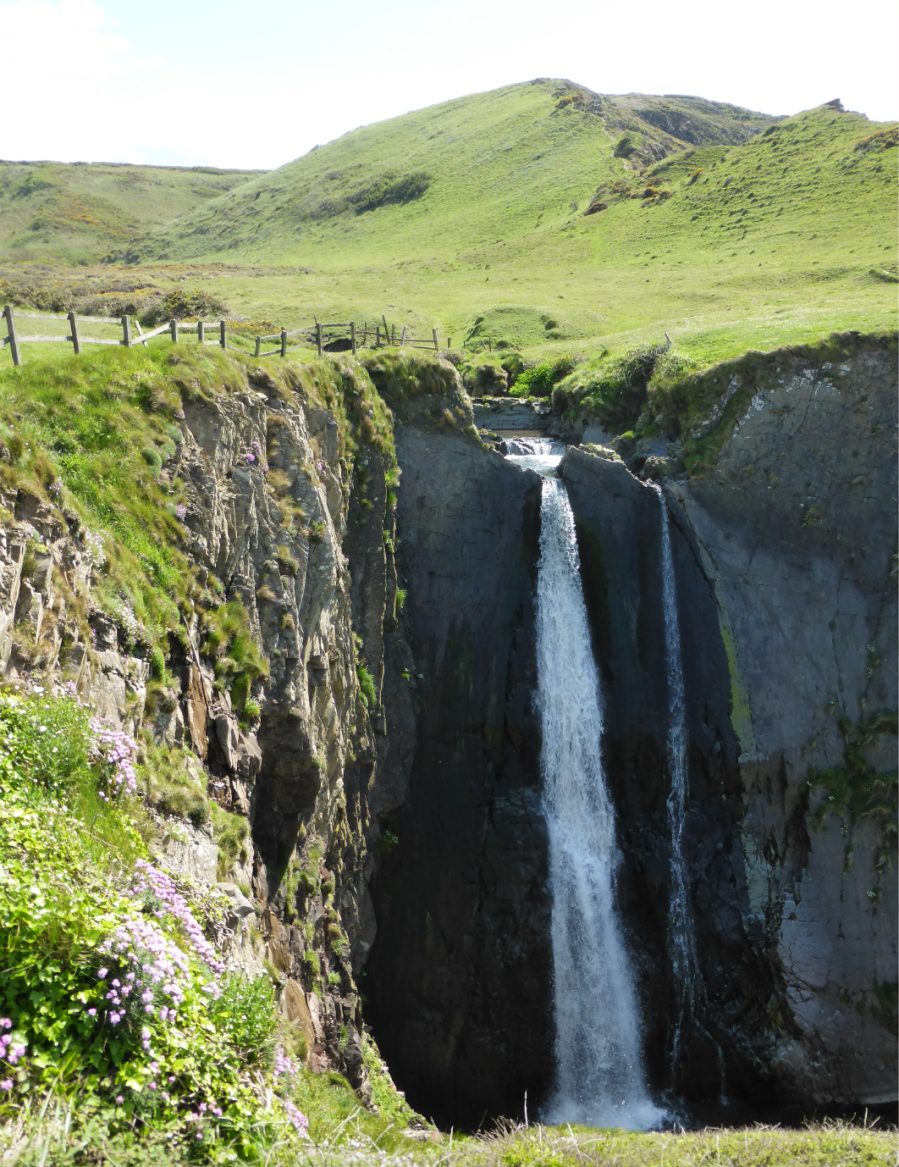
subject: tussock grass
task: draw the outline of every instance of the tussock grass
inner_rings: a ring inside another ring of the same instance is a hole
[[[742,1129],[706,1129],[698,1132],[637,1134],[621,1131],[538,1127],[506,1130],[467,1145],[459,1152],[458,1167],[569,1167],[663,1167],[787,1167],[856,1167],[895,1164],[895,1134],[830,1122],[796,1130],[761,1125]]]
[[[698,1132],[638,1134],[580,1128],[512,1127],[478,1138],[441,1133],[423,1123],[394,1124],[386,1113],[376,1120],[364,1112],[347,1087],[335,1074],[309,1078],[311,1092],[303,1107],[328,1113],[328,1131],[301,1148],[287,1137],[281,1145],[269,1121],[265,1141],[260,1137],[258,1161],[273,1167],[407,1167],[408,1163],[437,1167],[893,1167],[896,1161],[896,1133],[828,1121],[797,1130],[761,1125],[739,1129],[706,1129]],[[88,1119],[75,1134],[72,1108],[58,1102],[42,1107],[32,1102],[16,1120],[0,1128],[0,1161],[19,1167],[33,1167],[45,1163],[115,1164],[119,1167],[179,1167],[188,1162],[219,1162],[212,1147],[207,1157],[189,1159],[174,1151],[163,1133],[150,1132],[138,1142],[110,1135],[100,1121]]]

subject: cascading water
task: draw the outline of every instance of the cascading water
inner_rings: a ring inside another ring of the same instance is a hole
[[[670,787],[667,803],[671,851],[669,888],[668,947],[671,958],[673,983],[677,994],[676,1018],[670,1046],[670,1063],[673,1082],[677,1085],[683,1033],[689,1024],[712,1042],[717,1051],[721,1103],[725,1103],[723,1051],[699,1021],[698,1015],[705,1002],[705,992],[697,960],[694,925],[687,888],[687,868],[684,850],[684,834],[688,789],[686,709],[675,579],[670,534],[670,521],[666,501],[661,488],[652,485],[660,502],[661,552],[668,702],[667,758],[669,767]]]
[[[654,486],[661,508],[661,553],[669,717],[668,721],[667,750],[670,784],[667,806],[671,848],[671,868],[669,884],[669,929],[668,945],[672,963],[672,977],[678,995],[677,1016],[671,1047],[672,1070],[676,1072],[684,1023],[696,1016],[697,964],[692,916],[687,890],[687,880],[683,846],[683,836],[688,792],[687,739],[684,690],[676,593],[667,506],[661,489]]]
[[[641,1052],[641,1029],[635,989],[615,909],[615,877],[620,858],[615,835],[614,812],[605,785],[600,752],[602,729],[601,693],[591,645],[581,584],[574,520],[563,483],[555,477],[544,477],[542,488],[540,556],[537,589],[537,644],[538,698],[543,740],[541,760],[544,807],[548,825],[550,877],[553,895],[552,924],[557,1073],[556,1089],[547,1111],[547,1121],[647,1129],[663,1119],[646,1089]],[[548,475],[562,460],[545,441],[541,449],[512,460]]]

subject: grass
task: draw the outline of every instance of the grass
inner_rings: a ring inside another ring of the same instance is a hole
[[[305,1147],[274,1141],[259,1146],[262,1161],[272,1167],[315,1164],[319,1167],[342,1167],[350,1161],[361,1167],[405,1167],[410,1163],[443,1167],[838,1167],[893,1167],[896,1161],[895,1133],[829,1121],[797,1130],[766,1126],[737,1129],[708,1129],[701,1132],[636,1134],[585,1128],[510,1127],[476,1138],[437,1132],[414,1118],[394,1125],[389,1107],[375,1120],[356,1104],[344,1081],[331,1074],[308,1079],[309,1092],[303,1107],[329,1115],[326,1131]],[[73,1110],[57,1104],[39,1116],[37,1106],[29,1106],[18,1119],[0,1128],[0,1155],[13,1167],[37,1167],[38,1163],[76,1161],[86,1164],[116,1163],[117,1167],[175,1167],[197,1160],[175,1153],[164,1135],[151,1133],[138,1144],[110,1135],[100,1122],[89,1119],[78,1132],[71,1130]],[[402,1100],[393,1092],[393,1107]]]
[[[204,168],[153,167],[131,165],[0,161],[0,261],[96,262],[113,248],[122,248],[138,232],[172,219],[253,177],[256,172]]]
[[[896,315],[892,286],[870,272],[895,265],[896,168],[889,148],[856,148],[880,129],[859,115],[822,107],[778,123],[736,145],[717,142],[696,147],[669,139],[670,158],[642,173],[641,159],[613,157],[620,131],[612,118],[557,107],[557,83],[515,86],[452,102],[351,133],[210,203],[146,241],[158,260],[292,261],[310,268],[249,283],[234,277],[209,283],[237,312],[284,320],[388,317],[423,332],[435,325],[441,337],[519,347],[535,360],[577,350],[591,356],[601,344],[616,351],[664,340],[663,332],[702,365],[746,351],[808,340],[828,331],[890,327]],[[342,186],[389,165],[427,169],[432,184],[419,199],[370,212],[299,220],[296,208],[322,185]],[[598,187],[617,182],[634,195],[651,183],[670,192],[665,200],[624,197],[599,214],[583,214]]]
[[[455,346],[512,348],[534,362],[628,350],[664,341],[664,332],[700,367],[754,350],[808,342],[834,331],[875,331],[895,327],[896,258],[894,128],[824,106],[781,121],[697,99],[603,98],[565,82],[540,81],[468,97],[359,129],[271,173],[254,177],[143,236],[138,266],[29,273],[27,279],[144,279],[162,289],[180,282],[219,297],[237,320],[293,327],[319,320],[387,321],[425,336],[434,327]],[[359,213],[356,192],[386,189],[384,175],[429,175],[426,190]],[[599,191],[608,209],[584,214]],[[626,158],[615,155],[623,136],[635,147]],[[691,136],[679,140],[665,126]]]

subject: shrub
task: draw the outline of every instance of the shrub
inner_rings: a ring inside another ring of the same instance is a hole
[[[364,705],[369,709],[374,708],[377,703],[377,696],[373,676],[363,663],[357,663],[356,669],[361,695]]]
[[[162,299],[145,310],[140,317],[140,322],[144,325],[153,327],[172,319],[180,320],[194,317],[223,316],[228,310],[224,301],[207,291],[198,289],[192,290],[177,288],[167,293]]]
[[[298,574],[300,567],[299,561],[291,555],[289,549],[285,546],[278,546],[276,554],[277,563],[280,571],[295,577]],[[323,529],[325,525],[319,524]]]
[[[211,1018],[217,1029],[227,1035],[229,1041],[242,1055],[248,1065],[269,1069],[273,1066],[279,1025],[274,990],[269,977],[261,976],[252,979],[241,973],[231,973],[225,980],[220,997],[212,1003],[210,1010]]]
[[[141,454],[155,478],[159,477],[162,470],[163,463],[161,454],[157,448],[152,446],[146,446],[141,450]]]
[[[368,211],[389,203],[404,203],[421,196],[431,184],[431,176],[423,171],[400,175],[393,171],[387,171],[373,179],[364,186],[349,195],[348,200],[355,208],[357,213]]]
[[[510,391],[510,395],[517,397],[549,397],[552,393],[553,387],[574,369],[574,360],[568,356],[559,358],[552,362],[544,362],[523,371],[519,375],[514,386]]]

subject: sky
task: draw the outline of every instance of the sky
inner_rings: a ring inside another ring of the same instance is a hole
[[[696,95],[774,114],[792,114],[838,97],[845,106],[880,122],[899,116],[899,7],[894,0],[755,0],[741,5],[714,0],[616,0],[565,0],[565,4],[519,0],[456,0],[449,6],[422,0],[292,0],[152,0],[0,0],[0,75],[5,101],[0,126],[0,158],[10,160],[100,161],[272,169],[356,127],[453,98],[539,77],[568,78],[601,93],[675,93]]]

